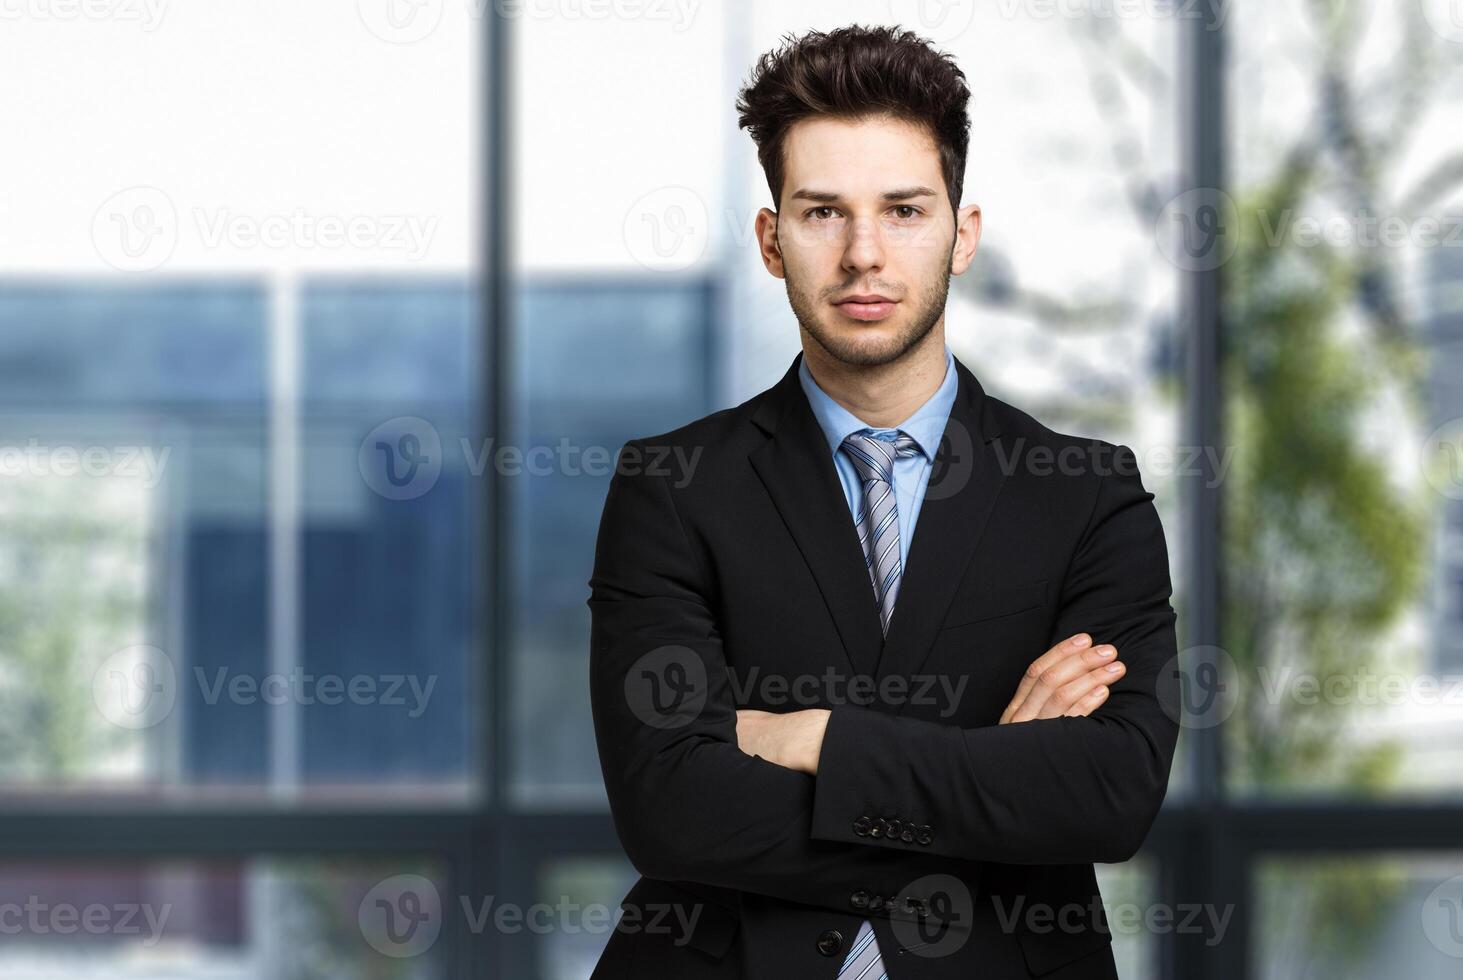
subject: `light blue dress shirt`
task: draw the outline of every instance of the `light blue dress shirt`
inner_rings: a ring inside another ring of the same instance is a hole
[[[916,441],[922,453],[894,460],[893,480],[900,535],[901,567],[906,567],[910,545],[936,454],[957,393],[958,377],[950,348],[946,345],[946,370],[942,384],[931,397],[906,420],[893,428],[876,428],[857,418],[819,387],[808,370],[805,356],[799,362],[799,379],[814,414],[827,439],[850,512],[856,521],[863,508],[862,482],[849,456],[839,448],[850,433],[863,432],[892,442],[900,430]]]

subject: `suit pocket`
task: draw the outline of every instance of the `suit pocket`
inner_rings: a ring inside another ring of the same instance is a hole
[[[1042,976],[1099,950],[1111,947],[1111,935],[1087,933],[1080,935],[1020,932],[1018,938],[1029,972],[1034,976]]]
[[[1021,883],[1025,899],[1016,932],[1029,972],[1034,976],[1041,976],[1110,945],[1112,941],[1093,866],[1089,865],[1025,866]]]
[[[947,629],[1011,615],[1043,606],[1046,602],[1046,593],[1049,580],[1044,580],[982,589],[978,594],[956,598],[947,612],[943,628]]]

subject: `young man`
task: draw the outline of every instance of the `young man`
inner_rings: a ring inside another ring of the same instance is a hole
[[[803,348],[780,382],[746,402],[665,434],[627,442],[606,499],[590,586],[592,702],[601,763],[617,831],[641,874],[593,977],[628,978],[1110,978],[1116,975],[1092,863],[1127,861],[1141,845],[1164,795],[1176,738],[1176,647],[1165,535],[1128,447],[1059,434],[988,394],[945,345],[944,308],[950,276],[970,266],[980,234],[980,208],[960,202],[968,129],[965,77],[952,62],[906,31],[856,28],[807,35],[762,58],[737,107],[758,146],[776,210],[761,210],[756,225],[765,267],[785,282]]]

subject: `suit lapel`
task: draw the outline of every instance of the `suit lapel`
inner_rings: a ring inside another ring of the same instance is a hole
[[[980,537],[1005,477],[990,443],[999,430],[978,380],[956,359],[958,389],[926,488],[887,639],[882,634],[864,557],[826,439],[797,378],[802,353],[757,408],[752,420],[771,437],[748,456],[808,565],[834,621],[852,669],[862,675],[913,674],[922,665]]]
[[[877,667],[877,676],[912,675],[920,670],[944,621],[945,614],[971,560],[1006,477],[993,441],[1000,431],[988,399],[975,377],[958,360],[954,361],[960,384],[919,512],[898,597]]]
[[[748,456],[812,573],[837,628],[854,673],[872,675],[878,661],[882,637],[867,566],[826,439],[797,378],[802,353],[758,408],[752,420],[771,436]]]

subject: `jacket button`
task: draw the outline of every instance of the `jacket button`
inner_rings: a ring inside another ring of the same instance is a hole
[[[870,898],[868,905],[869,912],[880,912],[884,907],[885,899],[881,896],[875,895]]]
[[[818,952],[824,956],[832,957],[842,950],[843,936],[838,930],[829,929],[819,935],[816,945]]]
[[[888,826],[886,822],[883,818],[879,818],[874,821],[868,835],[877,838],[882,837]]]
[[[900,837],[902,831],[904,826],[900,820],[896,819],[889,819],[887,826],[887,831],[888,835],[891,839]]]
[[[914,841],[914,832],[911,827],[906,826],[899,835],[899,839],[903,842],[908,843]]]
[[[853,908],[860,910],[866,909],[870,901],[870,895],[868,891],[860,889],[851,894],[850,903]]]
[[[859,836],[869,836],[872,823],[871,819],[865,815],[857,819],[853,824],[853,830]]]
[[[929,845],[932,841],[933,836],[932,829],[929,825],[923,825],[917,829],[916,839],[920,845]]]

